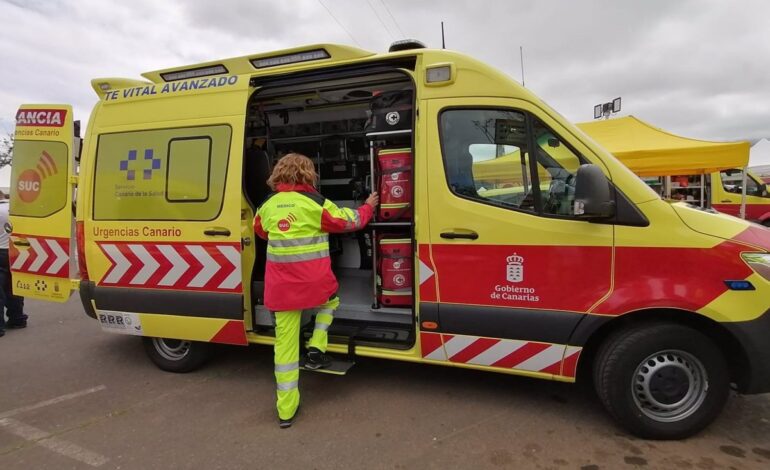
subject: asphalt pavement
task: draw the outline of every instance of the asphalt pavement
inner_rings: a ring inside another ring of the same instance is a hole
[[[279,430],[275,413],[271,350],[266,347],[222,347],[203,369],[186,375],[161,372],[146,358],[139,338],[103,333],[96,322],[85,315],[76,297],[64,305],[28,301],[29,328],[9,331],[0,340],[0,469],[112,469],[201,468],[393,469],[460,468],[573,469],[591,470],[627,468],[674,469],[770,469],[770,396],[732,396],[725,412],[709,429],[694,438],[676,442],[643,441],[627,435],[610,420],[587,385],[571,385],[474,371],[363,358],[345,377],[308,372],[301,374],[302,409],[294,428]]]

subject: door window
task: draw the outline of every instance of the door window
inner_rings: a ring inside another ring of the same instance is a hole
[[[180,220],[203,221],[215,219],[219,214],[223,204],[231,135],[230,126],[220,125],[193,128],[167,129],[106,134],[99,137],[96,161],[94,201],[94,220]]]
[[[448,184],[453,193],[464,198],[511,209],[552,215],[573,216],[575,178],[577,170],[585,160],[539,120],[518,111],[484,109],[478,110],[456,109],[444,111],[440,117],[442,147]]]
[[[742,194],[743,188],[743,171],[738,169],[730,169],[721,172],[721,178],[724,190],[730,193],[738,194]],[[746,182],[746,195],[750,196],[770,198],[770,195],[767,190],[767,186],[759,183],[749,175],[747,175]]]

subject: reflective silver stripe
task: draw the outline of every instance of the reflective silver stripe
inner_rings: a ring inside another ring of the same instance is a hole
[[[322,314],[333,316],[335,310],[331,309],[320,309],[318,312],[319,315]]]
[[[275,372],[288,372],[299,369],[299,363],[297,362],[292,362],[294,363],[286,364],[275,364],[275,369],[274,367]]]
[[[286,263],[312,260],[325,258],[329,257],[329,249],[324,249],[315,252],[295,254],[291,254],[281,255],[269,252],[267,252],[267,260],[276,263]]]
[[[268,245],[272,247],[295,247],[311,245],[328,242],[328,235],[321,235],[319,236],[306,237],[291,239],[272,239],[268,241]]]
[[[314,330],[328,331],[330,324],[328,324],[316,322]]]
[[[280,391],[287,391],[298,388],[298,381],[290,381],[292,382],[277,383],[277,390]]]

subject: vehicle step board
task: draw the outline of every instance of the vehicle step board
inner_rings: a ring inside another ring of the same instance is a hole
[[[300,369],[308,371],[315,372],[337,375],[344,375],[355,365],[354,361],[333,358],[330,366],[326,368],[320,369],[310,369],[305,367],[305,360],[303,357],[300,361]]]

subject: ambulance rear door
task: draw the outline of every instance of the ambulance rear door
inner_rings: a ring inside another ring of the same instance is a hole
[[[72,206],[73,187],[70,177],[73,171],[76,142],[71,105],[22,105],[17,114],[10,186],[9,223],[3,228],[10,234],[9,254],[14,294],[25,297],[60,302],[64,302],[70,297],[70,260],[74,252],[72,232],[73,211]]]

